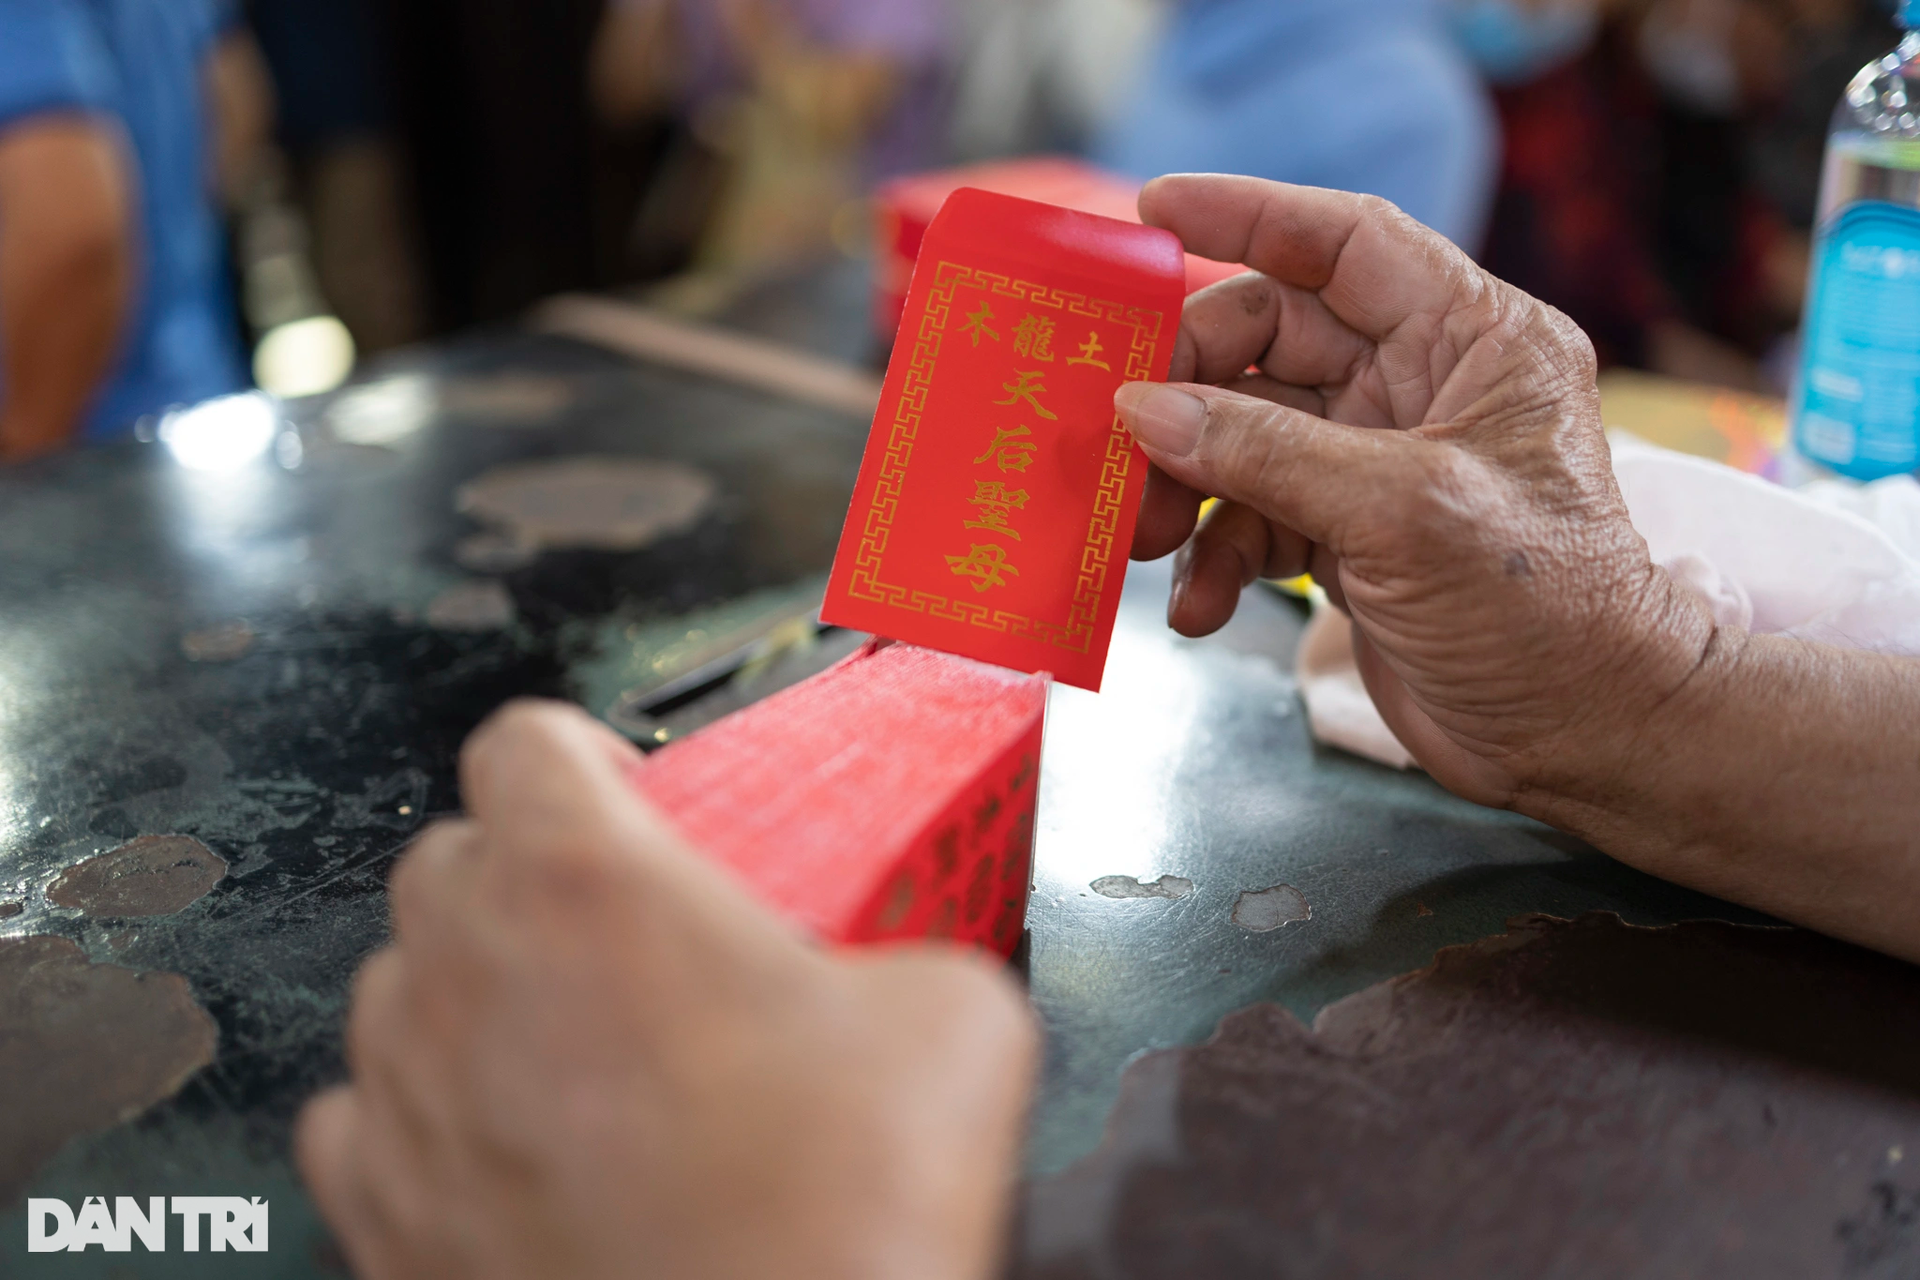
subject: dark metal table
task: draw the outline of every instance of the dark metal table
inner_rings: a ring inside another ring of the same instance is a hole
[[[171,1098],[128,1122],[74,1138],[32,1175],[30,1195],[265,1195],[274,1207],[270,1254],[25,1256],[22,1205],[0,1208],[0,1275],[315,1277],[339,1266],[287,1163],[288,1126],[303,1099],[340,1072],[339,1033],[351,972],[387,932],[384,879],[392,858],[424,821],[457,807],[453,765],[461,737],[496,704],[517,693],[576,697],[599,712],[634,671],[749,619],[789,614],[830,563],[866,424],[553,339],[501,333],[394,362],[340,406],[301,405],[260,453],[224,470],[190,470],[166,443],[128,443],[0,472],[0,899],[22,904],[0,933],[71,938],[93,962],[182,975],[219,1026],[218,1058]],[[1050,713],[1032,906],[1031,987],[1049,1039],[1028,1164],[1037,1175],[1058,1171],[1095,1146],[1127,1060],[1147,1048],[1202,1040],[1230,1010],[1269,999],[1303,1016],[1530,912],[1616,911],[1635,923],[1751,916],[1637,874],[1535,824],[1456,801],[1419,774],[1399,774],[1312,745],[1289,673],[1301,613],[1258,589],[1221,636],[1189,643],[1164,629],[1165,566],[1132,572],[1104,694],[1058,689]],[[478,575],[454,558],[474,526],[452,506],[459,484],[504,461],[583,454],[670,458],[716,477],[720,502],[695,528],[637,552],[556,551],[494,575],[512,598],[511,620],[453,628],[428,621],[435,600]],[[194,835],[231,868],[211,893],[172,915],[105,921],[53,903],[46,890],[61,870],[139,835]],[[843,356],[859,347],[859,287],[843,275],[750,309],[748,321]],[[1285,886],[1291,923],[1234,916],[1241,893]],[[1183,897],[1107,897],[1094,881],[1190,879]]]

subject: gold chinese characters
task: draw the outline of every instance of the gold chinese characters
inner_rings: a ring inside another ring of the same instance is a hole
[[[960,526],[969,535],[966,553],[944,556],[951,572],[981,593],[1008,585],[1021,571],[1009,561],[1009,544],[1021,544],[1020,517],[1034,500],[1033,493],[1007,478],[1026,475],[1042,454],[1042,443],[1028,422],[986,424],[992,436],[972,462],[975,467],[993,469],[990,477],[971,476],[972,493],[965,501],[974,514]],[[1029,421],[1058,422],[1060,417],[1049,405],[1048,370],[1034,367],[1056,364],[1061,354],[1054,349],[1060,321],[1030,310],[1016,323],[996,316],[992,301],[983,294],[972,311],[956,299],[953,313],[962,317],[957,330],[977,350],[985,343],[1002,345],[1008,380],[1000,383],[1004,398],[990,400],[993,409],[1011,409]],[[1060,362],[1063,367],[1086,367],[1111,372],[1099,330],[1088,329],[1085,340],[1069,347],[1078,351]],[[972,541],[981,536],[1004,541]],[[1004,336],[999,325],[1009,326]]]
[[[1025,424],[1010,429],[1002,428],[996,429],[994,438],[984,454],[972,460],[976,465],[992,463],[1002,474],[1027,471],[1038,445],[1022,438],[1031,436],[1030,429]]]
[[[1021,535],[1008,524],[1012,512],[1025,508],[1029,495],[1025,489],[1009,489],[1003,481],[975,481],[975,494],[968,502],[979,510],[978,518],[965,524],[964,528],[985,530],[1003,534],[1018,541]]]
[[[1056,325],[1054,320],[1029,313],[1015,329],[1014,352],[1024,358],[1043,363],[1051,363],[1055,358],[1051,346]]]
[[[1006,563],[1007,555],[1005,549],[996,544],[973,544],[965,556],[947,556],[946,559],[955,575],[972,579],[976,591],[985,591],[990,587],[1007,585],[1006,575],[1018,576],[1018,570]]]
[[[1043,405],[1037,397],[1047,391],[1042,380],[1046,375],[1044,371],[1020,371],[1016,373],[1017,381],[1004,384],[1002,388],[1010,394],[1008,399],[995,401],[995,405],[1008,406],[1026,402],[1042,419],[1057,420],[1057,416]]]

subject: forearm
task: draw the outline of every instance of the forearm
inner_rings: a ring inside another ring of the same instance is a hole
[[[87,123],[75,122],[45,126],[0,145],[0,458],[22,458],[57,446],[74,431],[115,354],[128,307],[133,267],[125,183],[115,142]]]
[[[120,328],[129,273],[123,256],[99,246],[81,246],[70,252],[43,254],[19,243],[20,237],[0,233],[0,343],[4,343],[4,400],[0,402],[0,456],[27,456],[56,447],[77,429],[88,402],[111,362]]]
[[[253,36],[240,27],[223,38],[207,58],[203,78],[213,136],[212,156],[216,191],[225,209],[238,210],[251,198],[270,150],[277,107],[270,71]]]
[[[1714,633],[1692,675],[1640,726],[1622,731],[1619,749],[1590,775],[1603,784],[1537,800],[1537,816],[1573,831],[1642,870],[1907,959],[1920,961],[1920,661],[1845,650],[1775,636],[1754,636],[1724,628]]]

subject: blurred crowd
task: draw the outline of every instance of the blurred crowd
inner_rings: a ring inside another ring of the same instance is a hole
[[[1850,75],[1897,40],[1886,4],[1874,0],[436,0],[0,0],[0,456],[27,456],[77,434],[106,438],[172,406],[260,384],[288,396],[326,389],[360,356],[515,315],[557,291],[675,282],[687,298],[863,244],[865,195],[885,177],[996,156],[1073,153],[1136,181],[1174,170],[1232,172],[1382,194],[1466,247],[1495,272],[1570,313],[1591,334],[1603,361],[1750,389],[1781,389],[1801,306],[1825,130]]]

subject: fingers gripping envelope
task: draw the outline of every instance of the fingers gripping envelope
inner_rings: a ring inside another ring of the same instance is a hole
[[[1023,926],[1048,677],[1095,690],[1100,686],[1147,465],[1113,411],[1114,392],[1125,381],[1166,377],[1185,293],[1184,253],[1171,233],[983,191],[956,191],[928,231],[826,597],[823,620],[883,637],[844,663],[650,756],[634,770],[634,784],[763,900],[825,943],[848,944],[937,936],[1010,955]]]
[[[1113,411],[1113,394],[1124,382],[1165,379],[1186,291],[1182,245],[1170,232],[977,190],[962,189],[950,197],[926,235],[827,593],[825,621],[1099,689],[1148,463]]]

